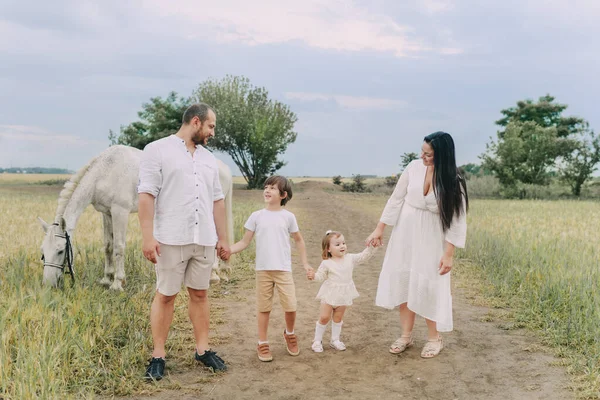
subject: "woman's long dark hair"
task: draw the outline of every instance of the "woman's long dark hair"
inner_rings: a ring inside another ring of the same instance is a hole
[[[465,179],[459,173],[456,163],[454,142],[450,134],[439,131],[431,134],[425,137],[424,141],[432,147],[434,154],[433,188],[436,196],[441,221],[444,233],[449,229],[454,218],[468,211],[468,197]],[[465,207],[463,210],[463,195],[465,202]]]

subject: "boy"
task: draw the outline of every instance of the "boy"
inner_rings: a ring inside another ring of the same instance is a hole
[[[277,288],[281,305],[285,313],[286,328],[283,334],[288,352],[291,356],[296,356],[300,353],[294,329],[296,314],[296,303],[295,288],[291,270],[291,263],[290,234],[295,241],[300,257],[301,262],[307,272],[312,270],[307,261],[304,239],[299,230],[294,214],[284,209],[285,204],[292,198],[292,190],[289,182],[284,176],[272,176],[265,181],[263,195],[265,204],[265,208],[251,214],[244,226],[246,230],[243,239],[231,246],[231,254],[238,253],[245,249],[256,234],[256,276],[258,319],[258,342],[257,351],[259,360],[265,362],[272,361],[273,357],[270,350],[267,333],[270,314],[272,308],[274,289]]]

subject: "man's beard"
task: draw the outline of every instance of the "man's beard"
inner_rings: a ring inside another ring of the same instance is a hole
[[[201,145],[205,146],[207,144],[208,136],[202,136],[202,133],[200,129],[193,137],[192,135],[192,141],[193,141],[195,145]]]

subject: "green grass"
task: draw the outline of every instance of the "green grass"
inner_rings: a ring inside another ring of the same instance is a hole
[[[588,201],[489,200],[473,199],[468,218],[467,248],[457,251],[458,262],[454,274],[459,285],[473,285],[467,288],[468,297],[480,304],[493,307],[490,317],[497,315],[506,320],[501,327],[507,329],[526,327],[537,334],[545,345],[553,349],[561,365],[566,366],[573,379],[577,397],[588,399],[600,399],[600,264],[600,203]],[[375,221],[380,215],[388,196],[342,194],[341,200],[372,215]]]
[[[103,276],[102,226],[100,216],[90,207],[81,218],[74,237],[77,254],[75,259],[76,283],[72,288],[68,277],[62,290],[52,290],[42,286],[42,267],[39,248],[44,233],[35,220],[37,214],[48,220],[52,218],[56,204],[57,193],[15,191],[0,187],[0,219],[4,230],[0,245],[0,370],[0,399],[90,398],[96,395],[128,395],[155,390],[159,388],[140,379],[151,351],[151,337],[149,327],[149,309],[154,291],[155,277],[153,267],[142,257],[137,215],[130,216],[126,257],[126,283],[124,293],[116,293],[100,287],[97,282]],[[190,367],[194,341],[187,315],[187,294],[183,290],[176,302],[175,316],[167,345],[171,374]],[[252,273],[252,248],[234,261],[232,281],[211,289],[211,298],[219,297],[238,281],[247,279]],[[217,345],[229,339],[220,331],[226,316],[216,300],[211,306],[212,344]],[[260,204],[250,201],[235,201],[234,214],[237,237],[241,236],[243,222]],[[161,382],[160,388],[178,387],[177,380]]]
[[[554,347],[557,355],[566,358],[569,369],[576,377],[578,393],[581,398],[600,398],[600,291],[597,286],[600,281],[600,233],[597,228],[600,224],[600,205],[594,202],[560,201],[519,201],[479,200],[473,202],[469,218],[469,228],[467,248],[459,254],[481,270],[494,289],[488,295],[505,300],[507,305],[515,310],[515,318],[518,326],[525,326],[539,333],[545,343]]]

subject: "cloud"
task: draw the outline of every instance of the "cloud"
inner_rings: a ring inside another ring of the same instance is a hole
[[[454,6],[453,1],[445,0],[420,0],[419,4],[427,13],[432,14],[440,13],[445,12],[451,10]]]
[[[0,137],[14,141],[25,141],[46,142],[50,142],[53,144],[78,145],[97,144],[101,141],[84,139],[78,136],[62,134],[54,134],[42,128],[34,126],[16,125],[0,125]]]
[[[413,57],[425,53],[449,53],[444,51],[445,46],[436,47],[418,34],[411,25],[399,23],[389,15],[373,11],[348,0],[334,0],[326,2],[318,0],[307,0],[300,2],[293,0],[266,0],[259,3],[236,0],[224,0],[216,2],[208,2],[199,8],[196,0],[179,0],[176,5],[157,0],[144,3],[147,8],[163,21],[170,19],[178,20],[177,29],[188,39],[210,39],[212,34],[215,40],[222,43],[241,43],[252,46],[298,42],[311,47],[320,49],[357,52],[368,51],[391,53],[398,57]],[[429,1],[428,9],[441,10],[446,8],[444,1]],[[452,46],[455,50],[451,54],[459,53],[458,47]],[[200,27],[210,28],[205,30]]]
[[[328,102],[332,101],[342,108],[357,110],[388,110],[400,108],[408,104],[404,101],[386,98],[368,97],[317,93],[299,92],[288,92],[284,94],[287,99],[296,100],[303,102]]]

